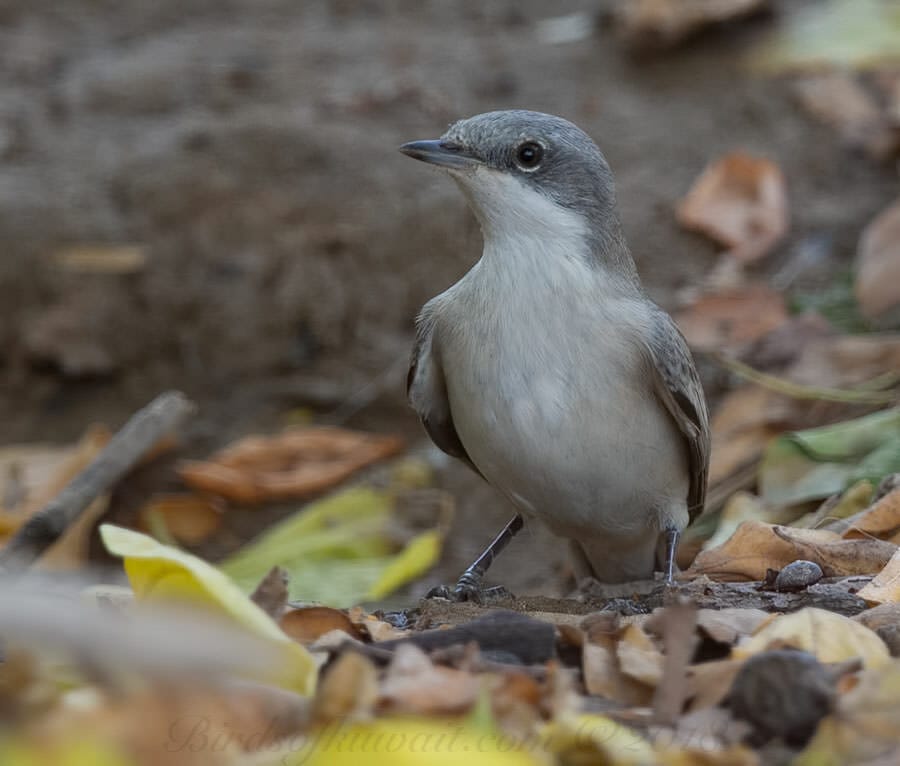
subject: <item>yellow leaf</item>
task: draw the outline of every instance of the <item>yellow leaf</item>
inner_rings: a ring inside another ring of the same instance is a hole
[[[139,600],[190,602],[225,615],[254,634],[272,642],[274,648],[280,649],[284,655],[277,684],[308,695],[314,692],[317,673],[317,663],[306,650],[287,636],[265,612],[248,598],[228,576],[198,557],[161,544],[151,537],[106,523],[100,529],[102,539],[109,553],[122,557],[131,586]]]
[[[900,602],[900,550],[898,550],[878,575],[858,592],[858,596],[871,604],[880,604],[888,602]]]
[[[425,572],[432,566],[439,556],[442,537],[437,531],[433,530],[419,535],[408,543],[406,548],[387,565],[369,591],[366,599],[377,599],[385,597],[404,584],[416,578]]]
[[[396,766],[539,766],[547,762],[516,746],[516,742],[497,732],[487,732],[464,722],[410,717],[389,717],[367,722],[340,722],[322,727],[316,734],[306,740],[290,739],[290,753],[274,753],[271,763],[286,766],[381,766],[385,764]]]
[[[620,724],[605,716],[593,714],[580,714],[562,717],[544,727],[541,735],[546,749],[559,756],[564,763],[592,763],[613,764],[617,766],[641,766],[657,763],[652,745],[634,730]]]
[[[792,647],[812,653],[823,663],[838,662],[859,657],[867,668],[878,668],[891,662],[889,652],[882,640],[871,630],[850,618],[818,608],[806,608],[797,612],[780,616],[765,624],[750,638],[733,649],[732,656],[738,659],[745,658],[775,647]]]

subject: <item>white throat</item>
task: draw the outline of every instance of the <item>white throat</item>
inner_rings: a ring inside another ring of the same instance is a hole
[[[505,272],[511,277],[552,282],[588,279],[592,271],[587,224],[581,215],[563,207],[510,174],[479,167],[474,173],[456,179],[480,223],[484,240],[484,248],[481,269]]]

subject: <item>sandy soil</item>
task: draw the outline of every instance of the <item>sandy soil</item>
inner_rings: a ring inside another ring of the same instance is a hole
[[[896,174],[843,151],[832,134],[800,113],[785,82],[752,78],[740,68],[739,53],[772,23],[763,19],[707,35],[676,53],[638,61],[628,57],[608,28],[572,44],[541,43],[535,23],[547,16],[610,6],[600,2],[493,2],[295,2],[272,0],[129,3],[77,0],[51,5],[0,1],[0,399],[0,442],[73,439],[91,419],[116,424],[163,387],[180,387],[203,405],[192,443],[198,452],[245,432],[271,427],[290,407],[308,406],[327,419],[421,435],[402,398],[413,315],[423,302],[456,280],[480,253],[478,230],[453,185],[394,151],[405,140],[437,136],[455,118],[496,108],[523,107],[563,114],[595,136],[616,172],[623,223],[648,291],[669,308],[679,288],[696,282],[716,261],[713,246],[676,228],[672,207],[708,161],[735,147],[764,154],[781,163],[789,181],[793,208],[791,237],[764,269],[770,273],[812,242],[831,272],[849,265],[861,226],[895,194]],[[447,465],[443,479],[461,500],[453,541],[435,579],[451,579],[510,513],[493,492],[460,468]],[[538,530],[526,530],[494,572],[516,592],[558,592],[564,567],[556,545]],[[143,269],[127,275],[71,273],[53,265],[60,248],[93,243],[139,244],[147,258]],[[349,395],[367,385],[366,408],[341,407]]]

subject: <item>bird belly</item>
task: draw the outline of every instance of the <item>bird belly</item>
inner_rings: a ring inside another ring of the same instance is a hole
[[[496,342],[503,352],[479,356],[490,360],[479,369],[447,367],[447,383],[455,427],[469,456],[488,481],[506,495],[525,515],[539,518],[556,534],[570,538],[608,538],[611,542],[643,538],[660,530],[661,519],[686,503],[688,476],[682,437],[654,393],[637,350],[623,337],[598,339],[589,357],[539,339],[517,346],[510,338]],[[467,353],[458,358],[474,358]]]

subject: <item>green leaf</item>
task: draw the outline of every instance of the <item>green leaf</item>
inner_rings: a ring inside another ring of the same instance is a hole
[[[843,491],[856,482],[864,479],[876,484],[886,475],[900,470],[900,407],[841,423],[800,432],[785,434],[772,442],[764,453],[759,476],[761,496],[769,505],[791,505],[812,500],[819,500]]]
[[[398,552],[390,534],[394,503],[391,493],[365,488],[351,488],[332,495],[302,509],[274,526],[221,564],[221,568],[249,593],[272,566],[278,565],[289,573],[289,597],[294,600],[322,602],[334,607],[347,607],[368,599],[381,598],[422,574],[433,565],[439,555],[441,536],[435,529],[419,535]]]
[[[751,51],[748,62],[751,68],[764,73],[777,74],[786,71],[826,66],[836,66],[862,68],[900,59],[900,5],[894,0],[830,0],[803,5],[795,10],[784,8],[773,33]]]

